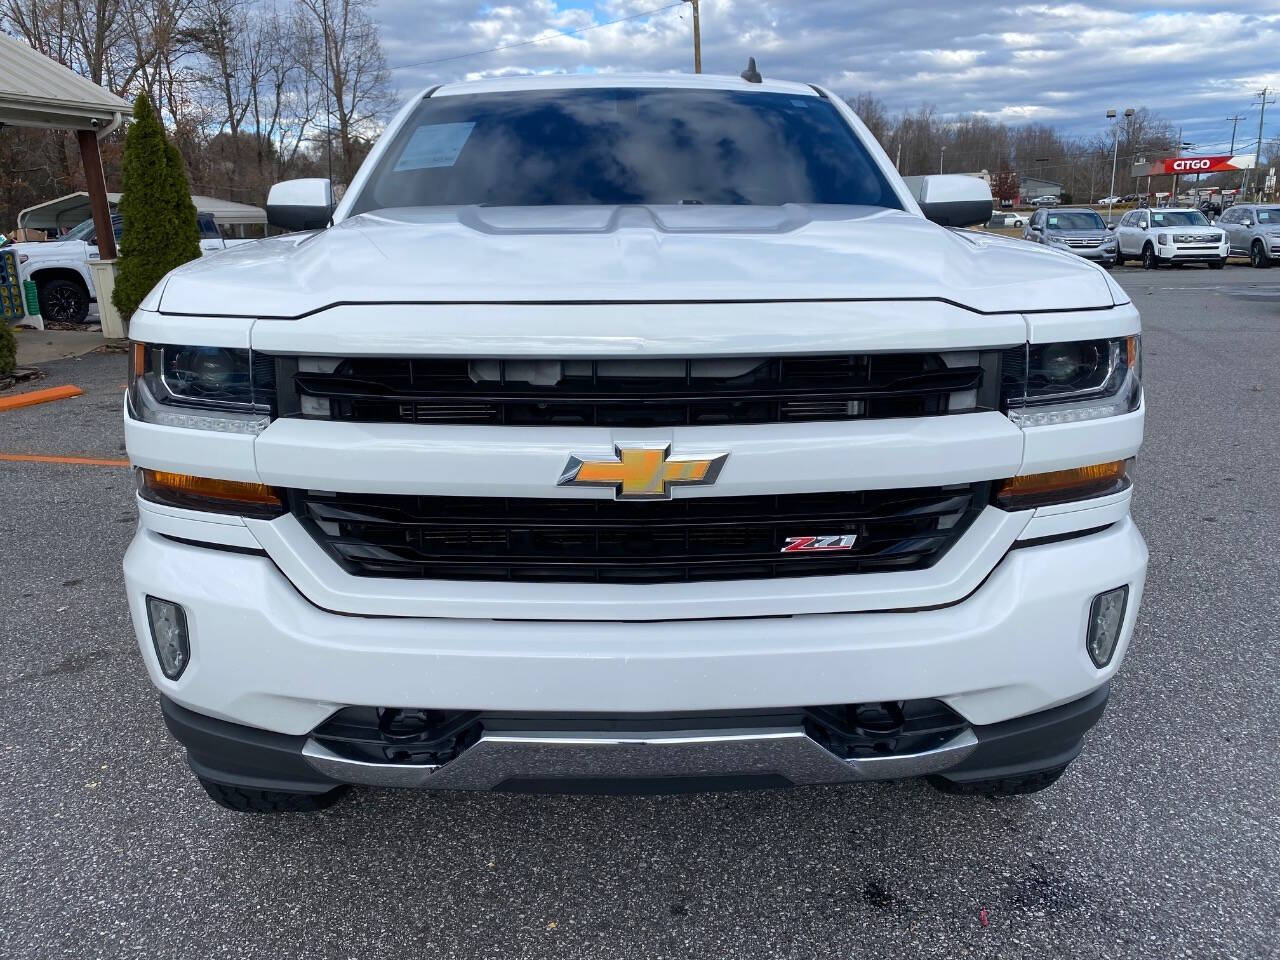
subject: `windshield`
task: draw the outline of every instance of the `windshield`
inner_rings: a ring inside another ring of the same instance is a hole
[[[1257,222],[1261,223],[1280,224],[1280,206],[1273,208],[1257,208]]]
[[[512,92],[438,97],[424,100],[396,135],[351,209],[354,214],[390,207],[471,205],[511,206],[650,204],[854,204],[902,208],[890,185],[830,101],[818,97],[756,92],[619,88]]]
[[[1152,211],[1153,225],[1173,227],[1182,226],[1208,226],[1208,221],[1199,211]]]
[[[1105,229],[1105,223],[1098,214],[1088,211],[1071,212],[1061,212],[1053,214],[1048,217],[1048,228],[1053,231]]]
[[[94,233],[94,223],[91,218],[82,222],[58,239],[67,240],[84,240]]]

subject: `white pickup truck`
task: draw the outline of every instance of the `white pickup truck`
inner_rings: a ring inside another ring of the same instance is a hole
[[[983,181],[961,175],[904,180],[848,105],[818,86],[744,78],[607,75],[486,80],[432,87],[397,115],[335,208],[327,180],[277,184],[267,209],[274,224],[303,230],[186,265],[164,278],[131,319],[132,367],[124,430],[138,485],[139,528],[123,562],[131,619],[166,721],[211,797],[233,810],[318,810],[352,784],[437,789],[537,791],[720,789],[922,777],[947,792],[1024,793],[1051,785],[1079,752],[1129,644],[1143,589],[1148,552],[1130,516],[1131,468],[1144,427],[1139,312],[1104,269],[1067,253],[956,227],[986,222],[992,201]]]
[[[83,222],[63,236],[53,241],[17,243],[13,246],[18,255],[20,278],[35,282],[42,326],[44,320],[80,324],[87,317],[90,303],[97,298],[88,262],[99,258],[95,225],[91,219]],[[251,241],[224,239],[212,215],[208,213],[197,213],[202,256],[224,250],[230,246]],[[112,217],[115,236],[118,245],[123,233],[123,219],[117,214]]]

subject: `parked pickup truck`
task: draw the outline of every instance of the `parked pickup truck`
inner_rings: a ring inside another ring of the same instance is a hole
[[[718,789],[924,777],[944,791],[988,794],[1038,791],[1059,778],[1102,712],[1137,619],[1148,554],[1130,516],[1131,466],[1144,432],[1139,315],[1126,293],[1095,263],[1009,237],[954,229],[991,217],[988,186],[967,175],[903,179],[849,106],[824,88],[750,78],[582,76],[492,79],[434,87],[411,100],[392,122],[335,208],[327,180],[295,181],[272,188],[268,217],[294,232],[183,266],[165,277],[135,313],[125,441],[137,474],[140,526],[123,562],[131,617],[166,722],[213,800],[239,811],[313,810],[331,804],[349,784],[472,791]]]
[[[87,316],[90,302],[97,299],[88,263],[99,258],[95,226],[91,219],[83,222],[56,241],[15,244],[20,264],[19,270],[23,280],[32,280],[36,286],[42,320],[80,324]],[[212,215],[207,213],[197,213],[197,220],[200,230],[200,246],[202,255],[221,251],[230,246],[251,241],[224,239]],[[123,232],[123,218],[117,214],[112,219],[116,242],[120,242]]]

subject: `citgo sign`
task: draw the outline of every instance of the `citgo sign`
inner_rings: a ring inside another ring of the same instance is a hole
[[[1149,171],[1150,175],[1173,174],[1204,173],[1247,169],[1254,166],[1253,156],[1211,156],[1207,157],[1175,157],[1152,162]]]

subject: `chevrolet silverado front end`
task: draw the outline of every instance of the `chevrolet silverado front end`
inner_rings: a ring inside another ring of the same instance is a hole
[[[1071,255],[933,224],[865,128],[839,99],[809,85],[716,78],[559,78],[446,85],[410,102],[388,129],[322,230],[279,237],[181,268],[160,284],[132,319],[133,373],[125,410],[127,448],[138,477],[139,528],[124,564],[137,639],[170,727],[214,799],[237,809],[315,809],[352,784],[449,789],[568,790],[721,788],[928,776],[941,789],[1025,792],[1054,782],[1100,714],[1133,630],[1145,578],[1146,548],[1129,515],[1132,464],[1143,432],[1139,314],[1106,272]]]

